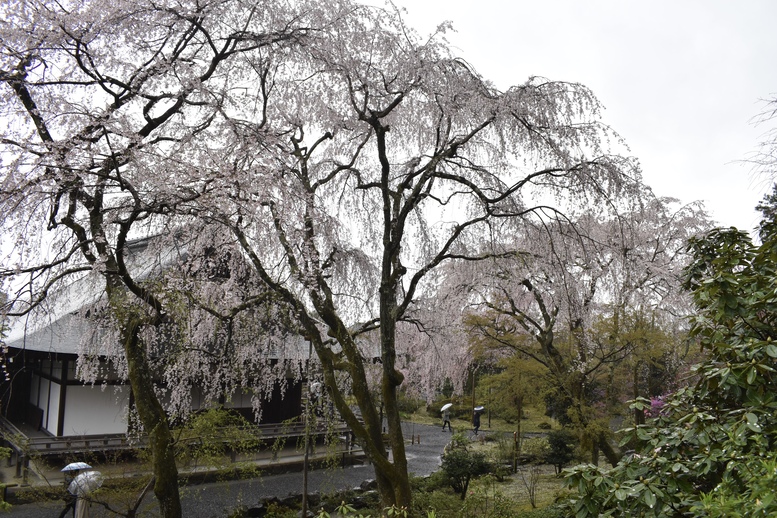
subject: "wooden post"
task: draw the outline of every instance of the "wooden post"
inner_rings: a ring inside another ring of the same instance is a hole
[[[518,432],[514,432],[513,457],[512,467],[513,473],[517,473],[517,466],[518,450],[519,446],[518,441]]]
[[[7,458],[7,462],[6,467],[11,467],[15,464],[13,464],[14,460],[18,461],[18,453],[15,449],[11,449],[11,453]],[[11,446],[11,444],[7,442],[3,442],[8,446]]]
[[[26,486],[26,485],[30,485],[28,483],[29,461],[29,457],[25,455],[23,458],[22,475],[22,484]]]
[[[488,428],[491,429],[491,403],[490,399],[492,387],[490,386],[489,385],[488,392],[487,402],[488,422]]]

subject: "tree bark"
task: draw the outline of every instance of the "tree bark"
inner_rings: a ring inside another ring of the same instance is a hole
[[[633,399],[637,399],[640,395],[639,390],[639,373],[640,361],[636,359],[633,369],[633,383],[634,387],[633,392]],[[636,408],[634,410],[634,425],[639,426],[645,424],[645,414],[643,410]]]
[[[612,446],[609,442],[606,437],[601,437],[596,444],[600,450],[611,465],[611,466],[615,467],[620,460],[621,456]]]
[[[139,334],[141,323],[136,316],[128,316],[122,327],[123,346],[128,365],[128,374],[136,407],[145,431],[148,435],[152,462],[152,468],[155,480],[153,489],[160,506],[160,510],[162,518],[182,518],[182,512],[178,484],[178,474],[175,460],[173,439],[166,414],[155,393],[151,371],[143,344]]]

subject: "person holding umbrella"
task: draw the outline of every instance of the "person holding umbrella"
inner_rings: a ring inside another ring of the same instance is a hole
[[[72,508],[72,513],[74,518],[75,518],[77,496],[73,494],[66,490],[66,495],[62,498],[65,500],[66,504],[64,508],[59,515],[59,518],[64,518]]]
[[[480,427],[480,415],[483,411],[485,407],[479,406],[474,408],[473,413],[473,426],[474,434],[478,436],[478,431]]]
[[[68,512],[72,509],[73,517],[75,518],[76,514],[76,505],[78,496],[76,491],[71,491],[72,484],[74,480],[79,474],[80,471],[84,469],[90,469],[91,466],[83,462],[74,462],[67,465],[60,471],[64,473],[64,483],[66,491],[66,495],[64,498],[66,501],[66,506],[60,513],[59,518],[64,518]]]
[[[69,487],[69,492],[75,494],[77,498],[75,510],[75,518],[88,518],[89,514],[90,502],[89,498],[93,492],[100,488],[103,482],[103,477],[101,473],[97,471],[87,471],[76,476],[71,483]]]
[[[442,431],[446,431],[445,430],[446,423],[450,432],[452,431],[450,420],[450,408],[452,407],[452,403],[446,403],[441,409],[443,422]]]

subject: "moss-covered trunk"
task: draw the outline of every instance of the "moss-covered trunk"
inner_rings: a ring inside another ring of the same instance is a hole
[[[397,396],[397,390],[403,379],[403,375],[395,369],[396,354],[395,345],[395,321],[391,318],[382,319],[381,325],[382,355],[382,365],[383,369],[381,389],[387,423],[388,442],[393,454],[393,469],[387,475],[386,483],[390,485],[394,497],[391,504],[399,508],[403,507],[410,508],[412,498],[407,467],[404,439],[401,426],[401,418]],[[384,302],[386,309],[390,310],[392,304]]]
[[[123,346],[128,365],[128,374],[138,414],[148,437],[155,480],[153,489],[160,506],[161,516],[165,518],[181,518],[182,514],[178,483],[178,473],[175,460],[173,439],[166,414],[154,390],[152,372],[146,356],[145,348],[139,335],[141,325],[137,318],[129,317],[122,327]]]
[[[345,394],[338,388],[334,375],[335,369],[328,359],[329,355],[317,344],[326,384],[342,417],[351,428],[363,446],[365,453],[374,466],[377,487],[383,507],[410,507],[411,497],[399,411],[397,405],[395,381],[386,381],[385,366],[382,378],[381,389],[388,426],[388,445],[392,452],[391,459],[384,440],[381,420],[376,409],[375,401],[369,389],[366,373],[358,356],[349,362],[348,370],[351,377],[351,390],[360,410],[361,422],[351,410]],[[338,326],[332,333],[347,350],[353,353],[357,351],[346,330]]]

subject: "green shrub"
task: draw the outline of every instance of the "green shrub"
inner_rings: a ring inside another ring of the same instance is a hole
[[[400,412],[407,414],[411,414],[415,412],[425,404],[424,400],[414,397],[410,395],[405,391],[399,391],[397,395],[397,405]]]
[[[537,437],[523,440],[521,448],[521,455],[526,462],[533,463],[542,463],[550,452],[550,445],[546,437]]]
[[[515,440],[512,434],[502,434],[497,437],[497,446],[493,456],[496,463],[503,464],[512,464],[515,447]]]
[[[501,518],[513,518],[517,515],[514,510],[515,503],[501,494],[497,493],[492,495],[479,491],[475,491],[466,501],[462,507],[460,516],[466,517]]]
[[[472,478],[488,473],[491,469],[491,465],[487,460],[484,454],[479,452],[471,452],[463,448],[454,448],[443,455],[441,468],[449,484],[455,493],[459,494],[463,501],[466,497],[466,493],[470,482]]]
[[[11,505],[6,502],[2,497],[5,491],[5,484],[0,483],[0,511],[8,511],[11,509]],[[6,459],[10,457],[12,452],[11,448],[0,447],[0,459]]]
[[[629,429],[623,443],[633,444],[635,451],[612,469],[584,466],[568,471],[567,484],[579,493],[571,502],[571,511],[579,518],[595,516],[687,516],[744,517],[777,516],[777,500],[774,489],[777,479],[774,446],[777,442],[777,325],[777,293],[774,288],[777,275],[777,221],[770,221],[762,231],[762,245],[753,244],[749,234],[733,229],[715,229],[702,239],[693,240],[690,247],[695,258],[687,270],[686,287],[691,290],[697,310],[690,333],[707,352],[707,358],[692,369],[696,380],[667,397],[659,415],[642,425]],[[645,411],[651,408],[650,400],[639,399],[632,402],[632,410]]]
[[[566,512],[562,506],[554,505],[549,506],[549,507],[520,512],[514,515],[514,518],[566,518],[567,516]]]
[[[578,442],[576,437],[566,429],[561,429],[549,432],[547,438],[549,449],[545,455],[544,459],[545,463],[555,466],[557,476],[561,473],[562,469],[574,459],[576,446]]]
[[[266,518],[297,518],[297,512],[290,508],[282,505],[275,502],[271,502],[268,506],[267,512],[265,515]]]
[[[411,481],[411,487],[414,495],[416,494],[429,493],[450,487],[445,473],[440,470],[437,470],[427,477],[414,477]]]
[[[178,458],[184,462],[193,462],[217,466],[225,464],[224,456],[230,451],[241,453],[251,451],[259,446],[260,441],[250,424],[243,416],[232,410],[221,408],[212,408],[193,415],[186,424],[178,432]]]
[[[444,490],[437,489],[432,491],[413,492],[413,507],[416,511],[415,516],[424,516],[431,511],[437,516],[441,518],[450,517],[455,517],[461,508],[461,504],[460,499],[452,494],[450,489]]]

